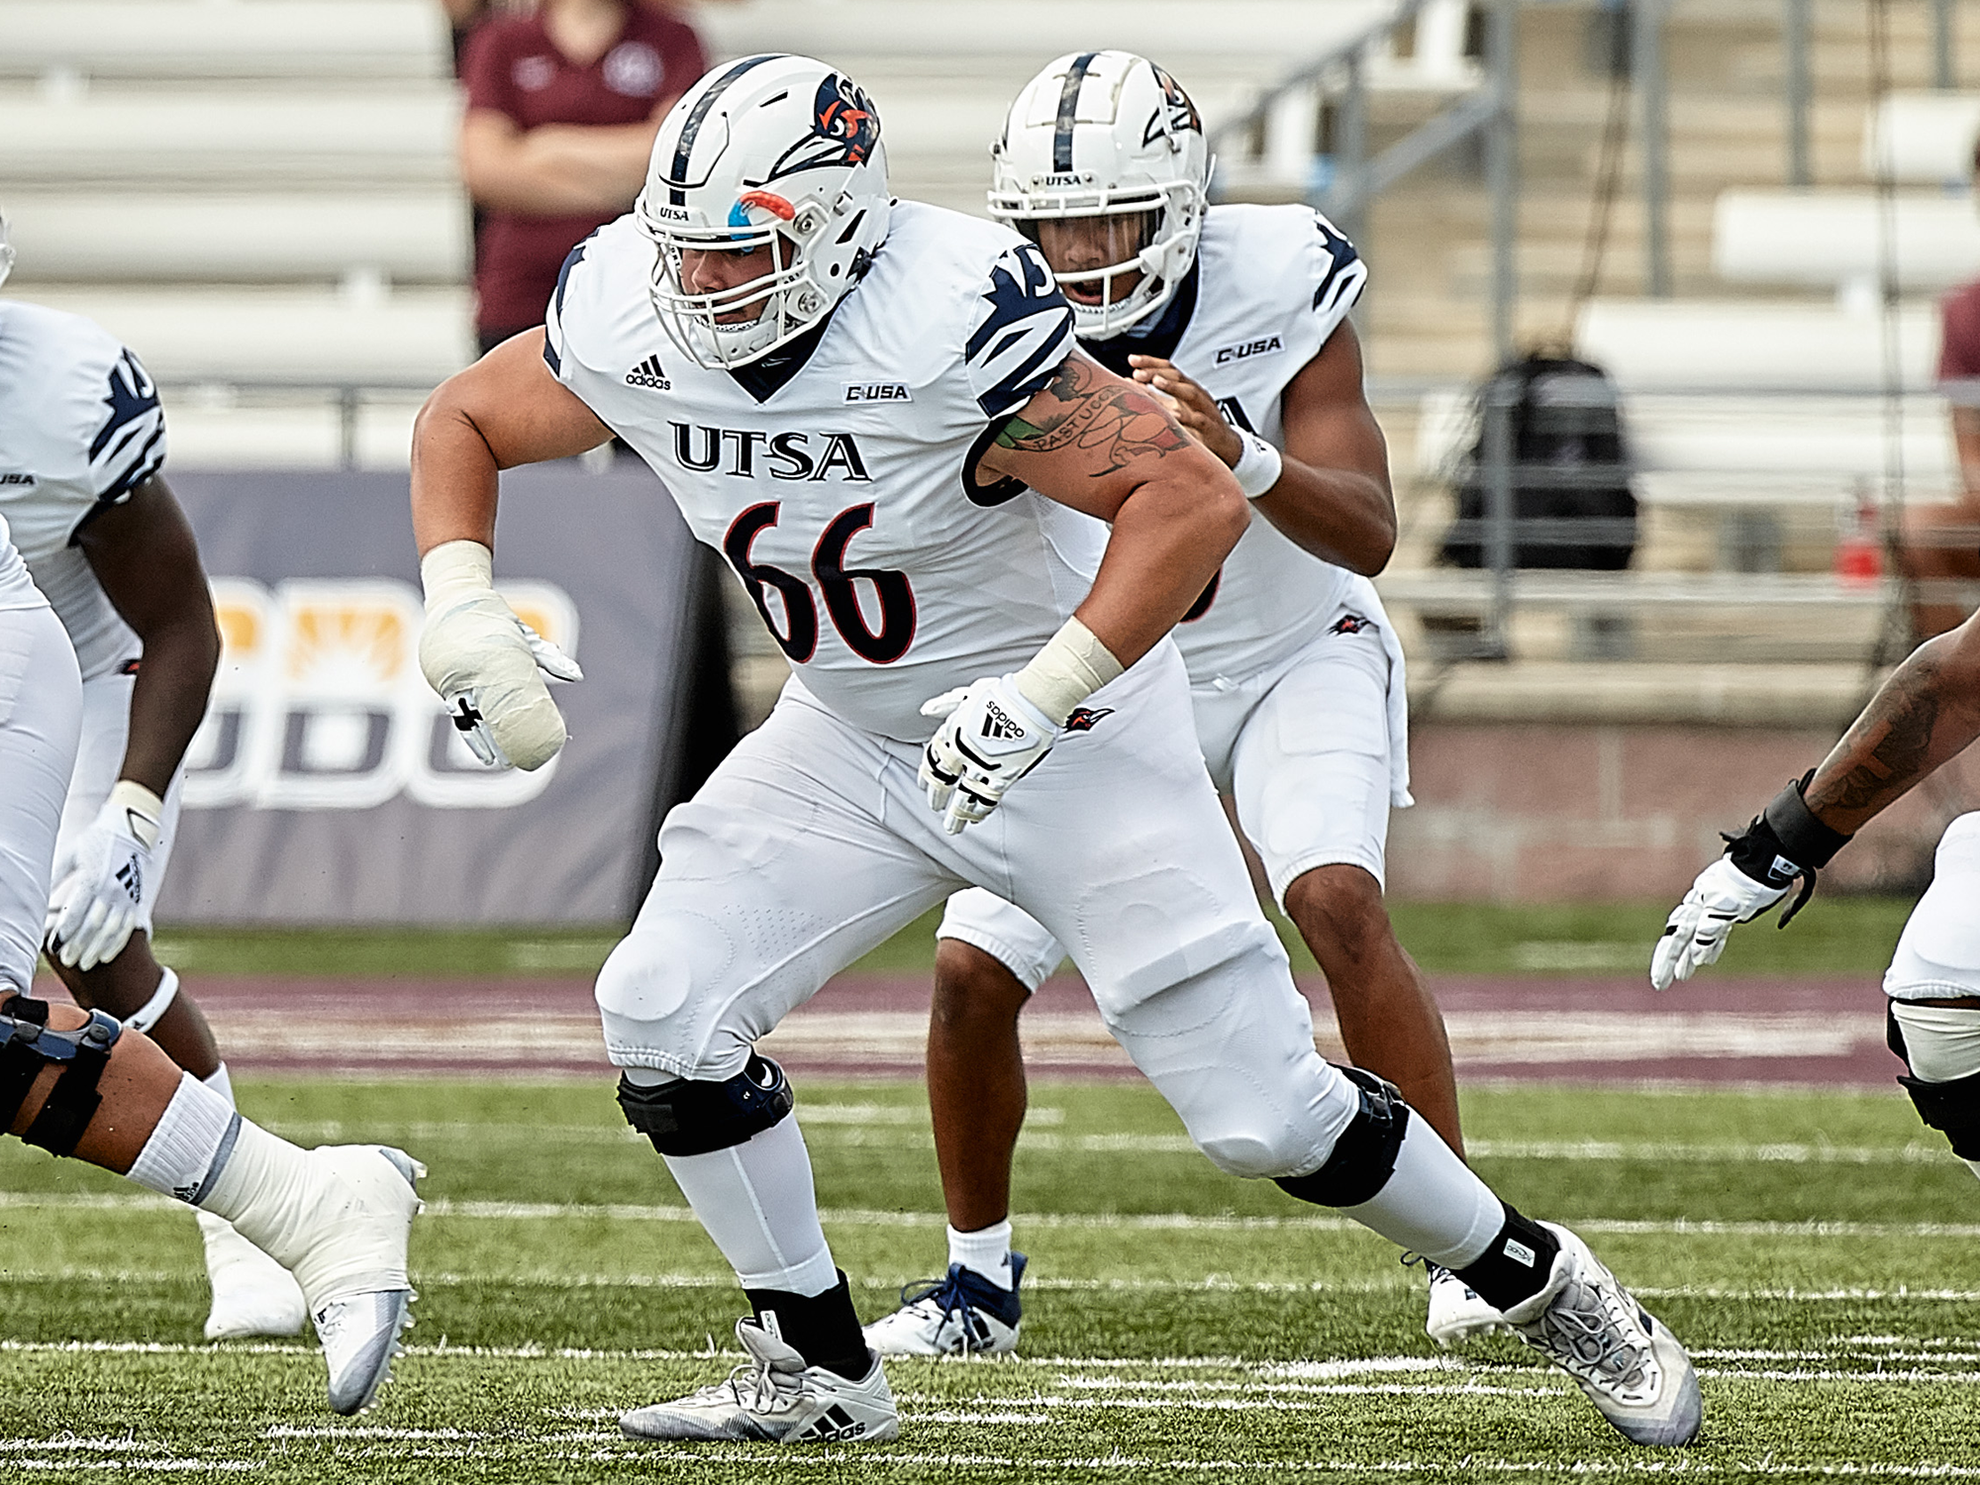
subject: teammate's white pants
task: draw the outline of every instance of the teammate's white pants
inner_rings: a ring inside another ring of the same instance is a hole
[[[130,703],[136,676],[113,669],[83,681],[82,730],[75,768],[64,800],[54,860],[54,882],[67,875],[77,839],[96,818],[120,774],[128,744]],[[175,774],[164,796],[159,841],[150,854],[150,870],[143,875],[136,930],[151,933],[153,914],[176,838],[184,780],[183,768]]]
[[[1195,732],[1215,787],[1235,798],[1240,825],[1261,855],[1275,899],[1282,905],[1290,883],[1319,866],[1357,865],[1384,883],[1386,834],[1391,803],[1407,803],[1407,724],[1400,697],[1404,682],[1400,660],[1372,586],[1363,580],[1352,588],[1334,617],[1362,621],[1325,631],[1281,664],[1241,681],[1220,680],[1191,688]],[[989,952],[1033,992],[1066,956],[1058,939],[1034,918],[991,892],[972,888],[951,897],[938,932]]]
[[[82,704],[80,673],[66,633],[51,609],[0,609],[0,994],[29,991],[42,937],[58,823],[77,752]]]
[[[1980,1008],[1918,1004],[1922,1000],[1980,998],[1980,837],[1980,812],[1958,816],[1946,829],[1937,848],[1933,881],[1914,909],[1899,940],[1884,985],[1903,1036],[1911,1075],[1927,1082],[1953,1082],[1980,1074]],[[1967,1162],[1980,1176],[1980,1161]]]
[[[602,969],[596,988],[611,1060],[687,1078],[724,1080],[741,1072],[753,1043],[836,972],[967,882],[1015,898],[1069,947],[1111,1029],[1174,1105],[1211,1159],[1240,1175],[1298,1175],[1318,1169],[1358,1104],[1352,1087],[1314,1053],[1308,1006],[1293,987],[1283,950],[1257,908],[1245,869],[1194,745],[1180,658],[1167,644],[1095,698],[1114,711],[1089,732],[1068,735],[986,823],[946,836],[916,777],[920,748],[871,735],[833,716],[793,685],[764,724],[732,753],[694,799],[670,812],[661,834],[661,871],[632,929]]]

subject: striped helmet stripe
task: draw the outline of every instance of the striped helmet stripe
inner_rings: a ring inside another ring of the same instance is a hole
[[[669,178],[671,205],[684,206],[690,155],[700,127],[717,99],[735,81],[745,73],[760,64],[777,58],[781,54],[759,54],[737,62],[704,92],[691,111],[678,138]]]
[[[1078,95],[1087,71],[1097,53],[1085,53],[1077,57],[1065,77],[1055,119],[1054,172],[1070,172],[1073,164],[1073,131]]]

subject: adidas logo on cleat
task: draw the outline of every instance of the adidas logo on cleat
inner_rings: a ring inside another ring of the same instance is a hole
[[[627,373],[624,379],[626,385],[670,392],[671,384],[656,354],[649,357]]]
[[[805,1436],[809,1441],[828,1442],[864,1438],[868,1430],[865,1425],[851,1417],[841,1405],[833,1404],[806,1432]]]

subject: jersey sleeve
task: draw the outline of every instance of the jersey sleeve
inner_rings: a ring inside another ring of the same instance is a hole
[[[1323,216],[1316,212],[1313,216],[1315,235],[1309,249],[1313,284],[1311,304],[1322,343],[1346,317],[1363,290],[1368,276],[1367,267],[1352,243]]]
[[[1073,314],[1038,248],[1028,243],[1016,243],[1005,249],[993,263],[972,312],[964,360],[969,386],[985,418],[998,419],[1020,410],[1049,380],[1076,347]]]
[[[100,374],[101,401],[97,404],[86,450],[89,486],[97,507],[123,502],[137,485],[162,469],[166,455],[165,418],[155,385],[132,350],[117,346],[117,355]]]

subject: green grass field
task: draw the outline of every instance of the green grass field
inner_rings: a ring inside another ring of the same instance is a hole
[[[1485,1087],[1466,1100],[1475,1163],[1529,1212],[1571,1221],[1691,1346],[1704,1377],[1707,1429],[1696,1449],[1662,1456],[1623,1444],[1563,1380],[1504,1339],[1449,1357],[1422,1336],[1421,1278],[1380,1241],[1269,1186],[1222,1177],[1189,1150],[1174,1116],[1143,1086],[1037,1084],[1016,1189],[1019,1243],[1033,1258],[1021,1360],[890,1365],[904,1420],[899,1442],[865,1449],[655,1448],[619,1438],[617,1411],[716,1379],[732,1364],[739,1295],[657,1158],[625,1128],[603,1084],[245,1082],[246,1110],[304,1143],[371,1138],[401,1142],[431,1167],[413,1250],[420,1323],[379,1408],[348,1422],[324,1410],[320,1362],[307,1344],[204,1345],[204,1288],[189,1214],[10,1141],[1,1150],[0,1478],[41,1480],[163,1473],[300,1481],[856,1480],[860,1481],[1322,1479],[1480,1481],[1655,1474],[1755,1479],[1980,1476],[1980,1189],[1897,1094],[1688,1092]],[[939,1202],[923,1097],[911,1083],[808,1084],[799,1093],[830,1235],[867,1317],[944,1260]]]

